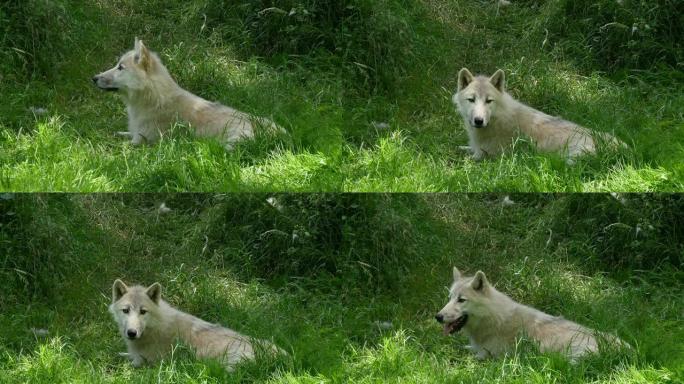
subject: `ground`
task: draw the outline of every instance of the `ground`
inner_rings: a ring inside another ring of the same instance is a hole
[[[681,229],[673,230],[684,206],[677,196],[543,195],[512,195],[506,200],[496,195],[120,195],[4,195],[0,203],[1,284],[0,375],[4,382],[162,382],[377,383],[381,382],[622,383],[680,383],[684,377],[681,341],[684,336],[682,317]],[[433,316],[445,304],[454,264],[467,274],[482,269],[497,288],[522,302],[606,332],[614,332],[633,346],[633,350],[590,357],[573,366],[558,356],[535,353],[533,346],[522,344],[518,354],[500,360],[478,361],[466,348],[467,340],[461,335],[445,337]],[[186,311],[256,337],[274,339],[290,356],[241,366],[234,373],[226,374],[216,362],[195,360],[187,349],[180,345],[171,359],[137,370],[117,354],[126,348],[107,309],[111,299],[111,285],[116,278],[143,284],[162,283],[165,300]],[[170,211],[157,209],[163,203]]]
[[[679,71],[652,55],[617,48],[606,53],[590,44],[602,37],[581,36],[584,15],[562,25],[554,22],[564,12],[559,2],[516,2],[504,8],[495,2],[431,0],[321,3],[313,0],[291,0],[291,13],[245,1],[239,5],[216,2],[90,2],[33,0],[24,6],[9,4],[0,9],[0,18],[10,23],[0,44],[5,63],[0,81],[4,104],[0,107],[0,189],[10,191],[394,191],[678,191],[684,186],[682,111],[684,87]],[[262,137],[227,154],[217,142],[193,139],[182,125],[176,128],[158,146],[134,148],[113,133],[127,129],[124,105],[117,96],[96,90],[89,78],[114,65],[117,56],[132,48],[136,36],[158,53],[180,85],[197,94],[255,114],[271,116],[290,133],[278,138]],[[457,147],[467,143],[465,130],[450,101],[456,86],[456,75],[462,66],[484,74],[500,68],[506,71],[509,91],[526,104],[596,130],[614,133],[631,147],[618,153],[602,153],[569,166],[558,156],[533,153],[528,143],[520,142],[516,153],[475,163]],[[612,67],[594,62],[634,58],[656,58],[648,70]],[[681,54],[681,46],[676,41],[670,51]]]

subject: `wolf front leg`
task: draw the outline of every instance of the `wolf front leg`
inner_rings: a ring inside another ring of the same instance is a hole
[[[144,136],[138,133],[136,134],[132,134],[131,140],[131,144],[134,146],[138,146],[144,144],[146,141]]]
[[[481,150],[474,147],[470,145],[465,145],[467,146],[457,146],[457,149],[462,152],[464,152],[470,154],[470,156],[474,161],[478,161],[482,160],[485,156],[485,153]]]
[[[144,363],[145,362],[144,358],[140,355],[136,353],[132,352],[121,352],[120,351],[119,356],[127,358],[135,368],[137,368],[141,367]]]
[[[480,361],[486,360],[492,357],[492,355],[489,351],[484,348],[478,347],[474,347],[472,352],[475,352],[475,358]]]
[[[118,131],[114,134],[117,136],[121,136],[128,139],[132,138],[132,134],[130,132],[126,131]]]
[[[472,154],[471,156],[474,161],[478,161],[478,162],[484,159],[486,153],[479,148],[473,147],[471,145],[471,150]]]
[[[470,341],[469,345],[466,346],[466,348],[475,354],[475,358],[478,360],[483,360],[487,359],[491,357],[491,353],[486,349],[476,343],[472,337],[471,337],[469,341]]]
[[[126,131],[118,131],[115,135],[130,139],[131,144],[135,146],[138,146],[142,144],[146,141],[144,136],[138,133],[134,133]]]
[[[131,363],[133,367],[138,368],[144,365],[145,360],[139,355],[134,355],[131,359]]]

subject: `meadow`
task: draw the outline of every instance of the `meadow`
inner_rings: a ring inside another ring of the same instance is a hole
[[[94,194],[82,195],[2,194],[0,202],[0,381],[4,383],[122,383],[126,382],[205,383],[233,382],[292,383],[679,383],[684,381],[682,259],[684,199],[677,195],[511,195],[473,194],[469,195],[301,194]],[[521,345],[519,352],[504,359],[479,361],[465,348],[467,341],[461,334],[446,338],[432,316],[445,304],[453,264],[469,274],[482,269],[498,289],[527,304],[607,332],[613,332],[631,344],[634,349],[588,357],[573,365],[556,355],[536,353],[530,345]],[[239,366],[234,373],[225,373],[216,362],[195,360],[185,346],[179,346],[170,359],[137,370],[116,354],[125,348],[107,309],[111,299],[111,285],[115,278],[146,284],[161,282],[164,296],[172,304],[212,322],[218,322],[253,336],[272,339],[290,353],[287,357]]]
[[[653,3],[634,1],[514,1],[506,7],[495,1],[378,0],[188,1],[118,1],[33,0],[2,2],[0,12],[0,191],[133,191],[137,192],[212,191],[675,191],[684,190],[684,94],[682,37],[684,18],[673,0]],[[92,86],[91,76],[113,66],[118,56],[131,48],[137,36],[161,57],[180,86],[202,96],[254,114],[271,116],[288,130],[288,134],[244,143],[228,154],[216,141],[192,139],[184,126],[177,126],[156,146],[134,148],[113,134],[127,127],[123,101]],[[483,74],[505,69],[510,93],[528,104],[599,131],[612,132],[631,147],[625,151],[600,153],[569,167],[559,156],[535,153],[526,142],[517,142],[517,152],[476,163],[456,148],[467,143],[464,127],[450,100],[456,86],[456,75],[462,66]]]

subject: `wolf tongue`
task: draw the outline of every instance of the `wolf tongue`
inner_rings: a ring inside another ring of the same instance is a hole
[[[445,323],[443,329],[443,335],[445,336],[449,336],[451,333],[451,328],[452,330],[451,323]]]

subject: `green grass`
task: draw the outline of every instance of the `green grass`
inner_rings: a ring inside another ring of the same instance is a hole
[[[297,11],[291,17],[275,12],[260,13],[259,2],[89,2],[32,0],[24,5],[0,6],[0,20],[8,20],[9,29],[0,29],[0,55],[4,72],[0,80],[0,189],[8,191],[560,191],[679,191],[684,187],[684,135],[683,126],[684,84],[676,66],[654,55],[650,69],[622,67],[611,72],[596,66],[592,40],[557,28],[547,37],[545,30],[556,18],[562,2],[516,2],[502,9],[492,2],[426,0],[328,3],[311,0],[291,0],[282,4]],[[216,142],[193,139],[183,128],[176,129],[157,146],[134,148],[112,134],[126,128],[124,104],[114,95],[100,92],[88,82],[92,75],[112,66],[117,56],[132,47],[134,36],[142,37],[150,48],[157,51],[180,85],[206,98],[219,101],[251,113],[271,116],[290,132],[285,137],[261,137],[226,154]],[[533,153],[525,144],[515,154],[474,163],[456,148],[468,142],[460,119],[450,102],[459,69],[465,66],[476,72],[492,73],[497,67],[506,70],[509,92],[530,105],[597,130],[613,132],[631,147],[620,153],[602,153],[570,167],[556,156]],[[44,107],[48,113],[34,117],[31,107]],[[623,49],[613,40],[600,51]],[[375,129],[373,121],[389,123],[388,129]],[[676,57],[681,47],[675,44],[669,57]]]
[[[3,294],[0,298],[0,376],[3,382],[123,382],[416,383],[551,383],[681,383],[684,377],[682,298],[682,200],[680,196],[538,195],[513,195],[514,206],[503,205],[501,195],[239,195],[127,194],[121,195],[3,195],[0,204],[0,273]],[[466,348],[464,336],[444,337],[433,317],[445,301],[453,264],[468,273],[483,269],[496,287],[522,302],[603,331],[616,333],[635,349],[590,357],[573,366],[557,356],[536,353],[523,344],[520,352],[505,359],[478,362]],[[143,283],[161,282],[166,300],[188,312],[257,337],[273,338],[290,356],[241,366],[228,375],[216,362],[195,360],[185,346],[179,346],[171,359],[137,370],[117,354],[125,347],[107,310],[114,278]],[[168,214],[156,210],[162,201],[172,209]],[[34,335],[34,329],[47,331],[47,335]],[[265,200],[275,196],[275,208]]]

